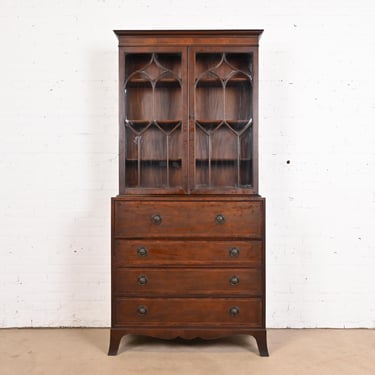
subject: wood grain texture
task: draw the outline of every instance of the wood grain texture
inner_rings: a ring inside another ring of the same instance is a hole
[[[245,326],[248,328],[260,328],[262,323],[262,308],[261,299],[257,298],[184,298],[117,298],[115,305],[117,326],[123,326],[135,324],[138,326],[159,326],[168,327],[179,326],[202,327],[226,325],[227,326]],[[139,306],[144,306],[148,309],[146,315],[139,315],[138,310]],[[230,314],[231,307],[238,307],[239,311],[238,315],[234,316]]]
[[[200,45],[204,46],[216,44],[217,45],[248,45],[257,46],[261,33],[262,35],[263,30],[182,30],[141,30],[137,31],[131,30],[116,30],[114,31],[118,38],[119,42],[119,46],[136,46],[141,44],[144,45],[154,46],[173,45]]]
[[[118,267],[135,267],[178,266],[182,267],[191,266],[208,266],[206,265],[225,267],[250,267],[261,266],[262,262],[262,241],[258,240],[248,241],[237,240],[229,241],[217,241],[195,240],[188,241],[164,240],[152,240],[144,238],[139,240],[117,239],[114,240],[113,260]],[[141,256],[137,251],[142,248],[146,250],[146,255]],[[234,248],[238,250],[231,253]]]
[[[239,296],[237,295],[247,296],[262,295],[262,272],[258,269],[243,269],[232,268],[228,269],[208,268],[202,268],[198,269],[185,267],[183,270],[174,268],[131,268],[133,269],[121,268],[117,269],[116,278],[115,291],[116,295],[151,296],[186,296],[190,295],[201,296]],[[141,281],[145,282],[143,285]]]
[[[150,336],[156,338],[171,340],[177,338],[181,338],[189,340],[199,338],[207,340],[213,340],[228,336],[241,335],[251,335],[256,339],[260,352],[260,356],[268,356],[267,342],[266,335],[266,330],[261,328],[231,327],[206,327],[202,328],[196,327],[171,327],[165,328],[134,326],[129,326],[125,328],[112,327],[110,331],[110,345],[108,355],[117,355],[118,353],[119,345],[122,337],[129,334]]]
[[[258,195],[258,43],[262,30],[160,31],[143,30],[139,31],[115,31],[119,40],[120,144],[119,149],[120,195],[112,199],[112,322],[109,355],[116,355],[123,334],[141,334],[168,339],[179,337],[190,339],[196,337],[211,339],[236,334],[250,334],[256,338],[261,356],[268,355],[265,325],[265,200]]]
[[[238,202],[234,201],[230,203],[220,202],[197,202],[178,201],[162,202],[153,202],[140,200],[127,202],[121,201],[115,201],[115,235],[128,238],[151,237],[155,238],[193,237],[213,237],[218,239],[223,237],[242,238],[255,238],[262,239],[263,230],[262,223],[262,202]],[[160,215],[163,221],[159,224],[155,224],[152,219],[153,215]],[[223,215],[225,221],[219,225],[216,220],[218,215]]]

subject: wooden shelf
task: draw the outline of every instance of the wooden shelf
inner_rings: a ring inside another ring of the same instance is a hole
[[[142,166],[163,167],[167,167],[167,164],[169,168],[181,168],[182,164],[182,160],[180,159],[170,159],[167,163],[167,159],[155,159],[150,158],[146,159],[141,159],[140,162]],[[138,163],[138,159],[126,159],[126,163],[132,165],[134,165]]]
[[[139,125],[146,125],[151,123],[155,123],[163,125],[177,125],[178,123],[182,123],[182,120],[172,119],[174,120],[125,120],[125,124],[132,125],[130,124]]]
[[[234,77],[227,80],[223,80],[219,78],[203,78],[196,80],[195,84],[197,88],[204,87],[224,87],[242,85],[248,83],[250,89],[252,83],[250,78],[246,77]]]
[[[211,125],[217,126],[223,122],[225,121],[223,120],[201,120],[195,119],[195,122],[199,124],[199,125],[206,126],[213,126]]]
[[[221,163],[226,164],[233,164],[237,162],[237,159],[231,158],[222,158],[220,159],[195,159],[197,164],[207,164],[210,162],[213,164],[217,164]],[[253,160],[251,159],[240,159],[240,163],[249,163]]]
[[[212,133],[219,132],[223,129],[224,130],[228,130],[228,126],[239,136],[241,133],[247,129],[251,128],[252,121],[250,120],[238,120],[234,121],[230,120],[224,121],[216,120],[218,121],[207,121],[197,120],[196,125],[200,127],[201,131],[204,131],[209,133],[212,132]],[[226,125],[223,124],[228,124]]]
[[[234,125],[245,125],[250,122],[252,122],[252,119],[246,120],[206,120],[196,119],[195,122],[198,123],[203,126],[208,125],[218,125],[223,122],[225,122],[229,124],[229,125],[233,124]]]
[[[142,159],[141,162],[144,161],[144,162],[161,161],[166,161],[166,159],[156,158],[148,158],[146,159]],[[169,162],[180,162],[181,164],[182,159],[169,159]],[[138,159],[134,158],[129,158],[125,160],[128,161],[134,162],[138,161]]]
[[[155,81],[149,80],[145,78],[137,78],[133,79],[129,79],[126,83],[124,88],[147,88],[152,89],[154,85],[157,88],[161,87],[176,88],[181,88],[181,84],[179,80],[174,78],[162,78],[158,80]]]
[[[251,79],[248,77],[233,77],[235,78],[230,78],[230,79],[226,81],[226,87],[230,86],[234,86],[241,85],[248,83],[249,84],[249,88],[251,87],[252,83]]]

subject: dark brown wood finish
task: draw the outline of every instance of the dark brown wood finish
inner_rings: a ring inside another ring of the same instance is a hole
[[[262,224],[259,219],[262,213],[262,200],[250,202],[240,201],[225,202],[217,201],[206,202],[198,201],[179,201],[177,205],[174,199],[168,202],[146,202],[141,200],[127,201],[116,200],[115,205],[115,236],[123,236],[129,238],[151,237],[156,238],[195,237],[228,238],[228,237],[261,239],[263,231]],[[161,221],[154,221],[156,216]],[[222,219],[223,223],[218,220]]]
[[[227,298],[167,298],[117,298],[115,307],[118,325],[123,326],[134,324],[141,326],[149,326],[160,327],[160,325],[167,327],[181,326],[200,327],[226,326],[239,327],[243,326],[247,328],[260,328],[262,324],[262,306],[261,299],[255,298],[235,298],[231,299]]]
[[[118,38],[119,42],[119,46],[145,45],[150,46],[176,45],[187,46],[195,46],[200,45],[204,46],[221,45],[227,45],[258,46],[259,38],[263,31],[264,30],[117,30],[114,31]]]
[[[121,268],[117,269],[116,278],[116,283],[114,287],[116,295],[135,296],[145,296],[154,297],[158,295],[165,296],[187,295],[202,296],[209,296],[213,295],[222,296],[236,296],[241,295],[252,296],[262,295],[262,273],[259,269],[217,268],[189,268],[185,267],[183,270],[176,268],[154,268],[150,269],[142,268]]]
[[[265,201],[258,192],[258,43],[262,30],[164,31],[115,31],[119,41],[119,137],[120,195],[112,199],[112,320],[109,355],[116,355],[122,336],[129,334],[139,334],[168,339],[179,337],[190,339],[197,337],[212,339],[230,335],[245,334],[255,336],[261,356],[268,356],[265,322]]]
[[[187,241],[181,240],[133,239],[115,238],[114,243],[113,254],[117,267],[160,267],[164,266],[183,267],[190,266],[199,267],[204,267],[208,264],[220,267],[261,267],[263,260],[262,256],[263,252],[263,240],[237,240],[229,241],[225,240],[221,241],[213,240],[193,240]]]

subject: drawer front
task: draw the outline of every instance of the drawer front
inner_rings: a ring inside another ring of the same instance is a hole
[[[258,240],[250,241],[176,241],[144,240],[136,240],[116,239],[113,244],[114,252],[114,259],[116,266],[122,267],[129,266],[151,266],[196,265],[218,265],[226,267],[241,266],[259,266],[262,262],[262,241]]]
[[[136,201],[115,201],[114,224],[114,235],[131,238],[148,237],[213,237],[217,238],[230,237],[244,237],[263,238],[264,214],[262,201],[241,202],[237,201],[231,202],[212,201],[208,202],[190,202],[186,201],[164,202]]]
[[[262,295],[262,272],[258,269],[212,269],[204,268],[196,269],[192,268],[188,269],[171,268],[167,269],[153,269],[149,268],[141,269],[131,268],[133,269],[119,268],[116,272],[116,278],[115,290],[117,294],[144,296],[167,295],[208,295],[213,296],[226,295],[230,296],[237,295]]]
[[[168,298],[164,299],[156,298],[119,298],[115,304],[115,326],[125,326],[133,325],[142,326],[163,325],[163,327],[172,326],[212,326],[219,327],[220,325],[235,326],[240,325],[253,328],[262,327],[262,301],[258,298],[241,299],[241,298],[226,299],[222,298],[201,298],[197,299],[193,298]]]

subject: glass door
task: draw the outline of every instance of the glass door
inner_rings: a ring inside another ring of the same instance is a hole
[[[123,117],[120,121],[123,125],[123,137],[120,130],[120,139],[124,139],[123,150],[120,146],[120,172],[123,171],[120,184],[127,193],[175,193],[187,191],[187,171],[186,144],[183,140],[187,135],[186,119],[187,115],[187,87],[186,83],[187,67],[185,51],[168,48],[149,50],[142,48],[127,48],[123,55],[124,75],[123,89],[120,93],[120,102],[123,106]]]
[[[254,56],[255,50],[238,48],[221,51],[212,48],[192,49],[190,64],[192,68],[190,72],[190,113],[192,114],[190,124],[192,149],[191,171],[192,191],[206,193],[248,193],[256,190],[255,182],[257,172],[254,168],[255,144],[254,123],[256,119],[256,105],[254,101],[256,85],[254,78]]]

